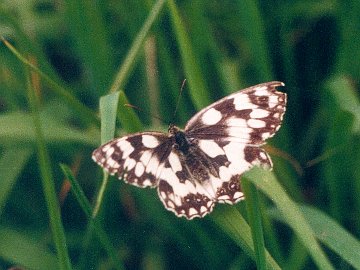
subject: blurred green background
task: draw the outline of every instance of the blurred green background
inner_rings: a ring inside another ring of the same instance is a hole
[[[286,205],[276,201],[276,189],[269,188],[273,195],[258,192],[262,226],[256,227],[263,235],[268,256],[265,263],[269,269],[327,269],[325,261],[337,269],[360,269],[360,245],[357,239],[360,234],[360,117],[359,94],[360,70],[360,1],[298,1],[202,1],[176,0],[121,1],[68,0],[62,1],[30,0],[3,0],[0,4],[0,35],[4,38],[0,45],[0,270],[19,265],[27,269],[250,269],[261,268],[261,254],[251,246],[251,234],[243,218],[253,224],[245,200],[235,206],[219,205],[206,218],[188,221],[165,210],[155,190],[135,188],[112,177],[108,179],[91,159],[91,153],[101,142],[111,138],[116,117],[116,136],[140,130],[166,130],[173,113],[182,81],[188,79],[174,123],[182,127],[195,112],[214,101],[237,90],[266,81],[279,80],[287,85],[280,90],[288,93],[288,107],[282,127],[267,148],[274,161],[274,183],[280,183],[287,192],[279,194],[279,198],[290,198],[315,237],[320,240],[324,258],[307,248],[312,242],[293,230],[291,212],[286,215]],[[128,101],[142,110],[134,112],[122,105]],[[103,101],[101,119],[99,113],[100,96],[113,94]],[[96,218],[91,217],[96,205],[98,209]],[[162,122],[149,114],[162,117]]]

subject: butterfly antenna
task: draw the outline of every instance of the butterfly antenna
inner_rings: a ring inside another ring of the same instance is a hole
[[[124,106],[132,108],[137,110],[141,112],[143,112],[145,111],[140,108],[134,105],[130,104],[124,104]],[[165,123],[164,119],[163,119],[158,116],[154,115],[150,113],[150,116],[159,120],[163,123]]]
[[[180,89],[179,96],[178,94],[177,102],[174,113],[172,119],[173,120],[169,123],[172,124],[174,122],[175,118],[180,102],[180,101],[182,94],[186,81],[186,79],[184,79],[182,83],[182,85]]]

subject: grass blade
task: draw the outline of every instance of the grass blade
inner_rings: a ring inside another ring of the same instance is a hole
[[[261,209],[259,199],[258,192],[254,186],[247,179],[243,177],[241,180],[241,184],[246,198],[246,207],[248,215],[249,220],[249,224],[251,228],[253,242],[254,246],[257,269],[262,270],[266,269],[265,250],[265,246],[263,232],[261,217]]]
[[[302,205],[301,210],[312,229],[315,235],[321,242],[340,256],[344,260],[357,269],[360,269],[360,242],[352,235],[346,230],[335,220],[328,215],[321,211],[315,208],[310,206]],[[269,215],[278,220],[284,222],[286,222],[280,212],[276,209],[269,210]]]
[[[28,98],[33,116],[33,120],[37,141],[38,160],[39,164],[43,190],[47,205],[52,233],[58,257],[58,265],[59,269],[71,269],[71,265],[68,253],[64,229],[62,225],[61,218],[60,208],[57,197],[55,187],[51,166],[50,159],[46,146],[42,129],[39,112],[39,104],[36,96],[31,84],[30,73],[31,72],[27,71],[28,94]]]
[[[197,109],[203,108],[210,103],[210,96],[203,78],[201,73],[201,69],[198,64],[200,62],[196,60],[190,40],[185,29],[181,18],[178,10],[174,1],[172,0],[168,0],[168,4],[172,21],[173,27],[175,31],[177,38],[178,43],[183,62],[186,75],[189,85],[191,98]]]
[[[120,270],[124,269],[123,263],[119,258],[116,251],[107,235],[103,229],[100,223],[96,218],[92,218],[92,210],[90,202],[87,199],[81,187],[78,182],[73,175],[71,169],[67,166],[65,164],[61,164],[60,166],[66,178],[70,181],[72,189],[71,189],[77,200],[80,206],[94,227],[94,230],[102,245],[113,262],[114,268]]]
[[[258,3],[257,1],[246,0],[244,1],[237,1],[238,5],[239,19],[240,26],[244,29],[245,38],[249,44],[249,48],[251,48],[251,58],[254,63],[255,68],[257,72],[253,76],[261,81],[269,81],[273,79],[273,75],[271,67],[271,62],[269,56],[269,49],[267,45],[268,43],[265,36],[265,29],[263,23],[263,18],[260,13]]]
[[[357,89],[353,86],[351,81],[350,81],[345,77],[333,77],[327,81],[325,86],[333,97],[334,102],[338,105],[341,109],[350,113],[354,116],[354,121],[353,132],[360,134],[360,104],[359,99],[356,93]]]
[[[23,56],[7,41],[1,37],[1,39],[9,50],[25,65],[41,77],[49,85],[51,90],[53,90],[55,94],[59,96],[63,101],[69,105],[69,107],[73,109],[78,112],[81,117],[80,119],[98,126],[99,125],[99,121],[95,115],[94,112],[84,105],[77,99],[71,94],[72,91],[65,89],[35,66],[31,63]]]
[[[306,221],[297,204],[292,201],[277,181],[275,177],[271,172],[263,170],[257,167],[256,167],[245,173],[245,177],[259,188],[275,203],[291,228],[292,228],[302,242],[303,245],[307,248],[309,253],[312,257],[317,266],[321,269],[334,269],[316,240],[314,234],[309,225]]]
[[[1,181],[0,198],[0,217],[4,207],[9,195],[19,176],[30,156],[33,151],[29,148],[7,148],[2,152],[0,162],[0,177]]]
[[[118,105],[119,96],[120,92],[117,92],[101,97],[100,102],[101,129],[101,142],[102,144],[110,140],[114,137],[117,111]],[[108,181],[109,177],[108,173],[103,169],[103,179],[98,194],[92,216],[95,218],[97,214],[100,209],[103,198]]]
[[[114,138],[115,132],[115,127],[117,111],[120,92],[115,92],[115,93],[104,96],[100,98],[100,105],[101,129],[101,144],[103,144]]]
[[[131,72],[134,67],[141,48],[144,43],[147,36],[151,28],[155,21],[159,16],[161,10],[162,10],[163,6],[166,1],[164,0],[158,0],[154,5],[142,27],[134,41],[124,61],[121,66],[110,89],[110,93],[113,93],[123,88],[124,87]]]
[[[352,235],[342,227],[333,219],[321,211],[312,207],[306,206],[302,206],[301,209],[309,223],[317,238],[329,248],[335,252],[343,259],[353,266],[353,267],[360,270],[360,242]]]
[[[245,220],[237,210],[233,207],[224,207],[219,211],[214,211],[211,217],[214,222],[238,245],[239,245],[246,254],[254,260],[256,261],[254,247],[252,238],[251,234],[251,230],[249,226]],[[266,257],[266,262],[269,269],[280,269],[279,265],[276,262],[267,251],[265,251]]]
[[[57,257],[44,245],[46,244],[41,244],[40,239],[35,239],[29,236],[28,232],[19,232],[8,228],[0,227],[0,257],[5,260],[17,265],[21,265],[28,269],[34,269],[41,270],[54,269],[54,266],[59,264]]]
[[[15,112],[6,114],[0,115],[0,135],[1,143],[6,144],[8,143],[13,144],[23,143],[30,144],[36,144],[37,136],[32,123],[32,115],[24,113]],[[83,145],[96,146],[98,145],[97,138],[99,133],[92,131],[87,132],[70,127],[69,125],[59,122],[46,115],[41,115],[40,117],[41,123],[46,123],[46,128],[42,132],[46,143],[78,143]]]
[[[82,0],[66,0],[66,17],[67,25],[71,28],[73,37],[76,43],[77,52],[80,56],[82,60],[83,66],[86,70],[87,77],[90,82],[89,86],[92,91],[89,91],[93,97],[98,97],[98,93],[104,94],[109,84],[110,75],[112,74],[112,58],[110,53],[111,49],[106,26],[102,15],[100,6],[101,2]]]
[[[134,111],[134,110],[128,107],[124,106],[125,104],[129,104],[129,102],[124,92],[120,90],[119,95],[119,101],[117,109],[118,111],[118,118],[121,123],[123,128],[128,132],[137,132],[141,130],[142,130],[142,124],[139,118],[135,112]],[[102,117],[102,121],[105,120]]]
[[[134,113],[132,109],[123,107],[123,105],[128,103],[127,99],[124,93],[120,91],[101,97],[100,102],[101,129],[101,142],[102,144],[114,138],[115,129],[117,112],[119,107],[118,117],[122,120],[122,125],[131,130],[138,129],[141,125],[140,121]],[[96,201],[93,213],[93,217],[95,217],[100,209],[106,187],[108,183],[109,176],[104,169],[103,179]]]

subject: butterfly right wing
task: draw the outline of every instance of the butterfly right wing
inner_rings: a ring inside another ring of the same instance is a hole
[[[232,94],[214,103],[203,109],[190,119],[185,128],[187,136],[195,142],[202,152],[204,152],[215,166],[215,177],[209,181],[213,189],[216,193],[216,202],[234,204],[239,200],[244,198],[239,183],[239,179],[243,173],[255,165],[259,165],[266,168],[272,168],[271,158],[261,146],[265,144],[265,140],[273,136],[280,127],[286,108],[286,94],[276,90],[276,87],[285,85],[281,82],[274,81],[256,85]]]
[[[118,178],[122,179],[126,182],[139,187],[153,187],[157,185],[157,181],[163,167],[163,162],[169,154],[171,150],[171,142],[166,134],[157,132],[142,132],[115,139],[101,146],[94,151],[92,155],[93,160],[107,171],[111,175],[117,174]]]
[[[185,128],[188,137],[193,137],[198,139],[237,142],[249,145],[259,146],[264,144],[265,140],[273,136],[280,127],[286,108],[286,94],[275,90],[279,86],[285,86],[282,82],[273,81],[253,86],[243,90],[234,93],[214,103],[203,109],[190,119]]]

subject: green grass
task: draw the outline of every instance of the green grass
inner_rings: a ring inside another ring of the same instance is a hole
[[[344,4],[333,1],[289,1],[281,3],[274,1],[107,1],[68,0],[58,5],[44,1],[3,1],[0,5],[0,167],[0,270],[20,265],[28,269],[256,269],[360,269],[360,168],[360,151],[359,52],[360,6],[357,0]],[[188,221],[165,210],[154,190],[136,188],[105,174],[91,159],[91,152],[98,146],[114,137],[142,130],[166,130],[168,121],[172,120],[181,85],[187,79],[175,123],[181,127],[198,110],[219,98],[245,87],[266,81],[279,80],[287,84],[282,90],[288,94],[288,105],[283,125],[275,137],[268,142],[274,165],[273,173],[255,168],[244,174],[242,184],[247,199],[234,206],[217,205],[212,213],[204,218]],[[131,104],[141,108],[138,112],[123,104]],[[152,115],[164,120],[161,125]]]

